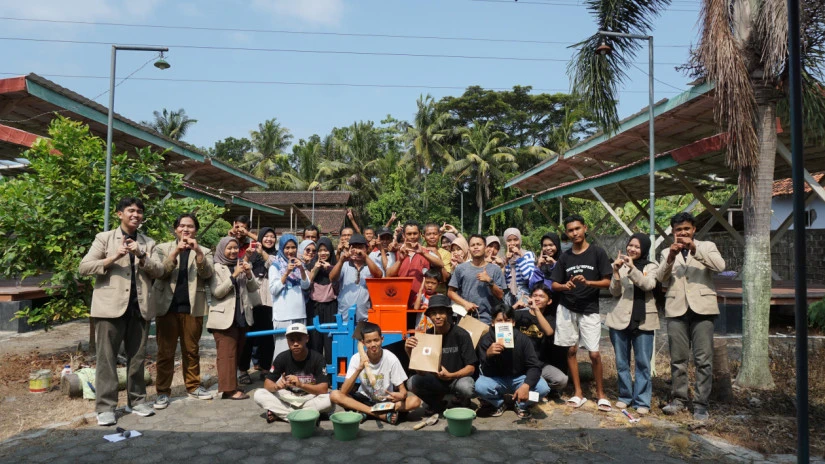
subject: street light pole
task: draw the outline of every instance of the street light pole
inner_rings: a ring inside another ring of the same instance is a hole
[[[647,36],[643,35],[622,33],[606,31],[599,31],[597,34],[608,37],[617,37],[641,40],[647,40],[649,47],[649,104],[648,108],[649,118],[649,214],[650,218],[649,225],[649,232],[651,243],[650,255],[649,260],[656,261],[655,245],[656,241],[655,218],[655,144],[654,117],[654,39],[652,35]]]
[[[460,215],[461,221],[460,230],[463,235],[464,210],[463,193],[464,193],[462,189],[456,188],[456,189],[460,195]]]
[[[111,175],[112,153],[113,123],[115,91],[116,65],[117,50],[167,52],[168,47],[153,47],[131,46],[112,45],[110,74],[109,103],[107,123],[107,146],[105,172],[105,188],[104,211],[104,231],[109,231],[109,220],[111,197]],[[168,63],[162,60],[154,65],[160,69],[165,69],[169,67]]]

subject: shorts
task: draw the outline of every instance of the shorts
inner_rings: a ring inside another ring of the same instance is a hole
[[[363,404],[367,406],[371,407],[378,403],[368,396],[358,391],[356,391],[352,393],[351,392],[350,397]]]
[[[590,352],[598,352],[601,335],[601,319],[599,313],[591,314],[587,314],[572,312],[562,305],[559,304],[556,319],[556,326],[555,345],[562,346],[578,346]]]

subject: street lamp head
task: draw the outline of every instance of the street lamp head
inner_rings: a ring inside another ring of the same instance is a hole
[[[609,45],[608,45],[604,39],[602,39],[601,44],[597,47],[595,51],[596,55],[600,55],[603,56],[612,54],[613,48]]]
[[[162,51],[159,58],[158,59],[154,64],[155,67],[161,70],[169,69],[172,66],[164,59]]]

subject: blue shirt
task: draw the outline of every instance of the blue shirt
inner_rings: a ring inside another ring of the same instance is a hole
[[[366,262],[359,272],[351,262],[347,262],[342,265],[339,281],[340,288],[338,296],[338,311],[346,322],[348,315],[348,310],[354,303],[357,307],[356,312],[356,321],[368,320],[368,309],[371,307],[369,294],[366,285],[366,278],[373,277]]]

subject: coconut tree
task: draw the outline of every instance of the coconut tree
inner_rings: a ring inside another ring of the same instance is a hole
[[[450,113],[437,111],[433,96],[429,95],[420,96],[416,102],[417,110],[412,124],[406,125],[404,136],[409,145],[409,149],[403,159],[407,162],[411,162],[420,183],[424,185],[423,200],[423,207],[426,212],[427,206],[426,184],[423,180],[433,167],[435,163],[442,163],[447,152],[446,146],[442,143],[447,135]]]
[[[258,130],[249,132],[254,151],[246,154],[241,168],[246,169],[254,175],[265,179],[278,176],[289,171],[288,157],[284,152],[289,145],[292,137],[287,128],[283,127],[274,118],[258,124]],[[279,185],[284,182],[276,181],[275,184]]]
[[[739,173],[739,187],[745,214],[745,255],[743,267],[743,292],[744,312],[742,365],[736,381],[743,387],[772,388],[774,384],[769,369],[768,336],[771,278],[770,230],[772,187],[777,140],[775,122],[777,111],[787,107],[788,22],[786,0],[701,0],[699,44],[693,52],[690,66],[694,73],[711,81],[715,87],[715,121],[729,136],[727,164]],[[576,92],[580,93],[601,127],[610,134],[618,127],[616,104],[617,86],[627,78],[625,71],[643,44],[631,39],[620,38],[610,39],[614,52],[605,56],[594,55],[593,51],[602,39],[596,33],[582,42],[568,69]],[[825,61],[825,0],[802,0],[803,88],[807,137],[821,140],[825,126],[825,94],[821,91]],[[585,0],[586,7],[595,15],[600,30],[649,35],[654,18],[670,5],[670,0]]]
[[[469,180],[476,183],[476,201],[478,208],[478,233],[481,233],[485,201],[491,197],[491,182],[503,179],[506,172],[517,169],[516,150],[505,145],[507,137],[503,132],[493,130],[491,122],[474,121],[470,127],[463,127],[459,129],[461,144],[455,148],[455,153],[446,155],[447,163],[445,174],[454,174],[459,181]]]
[[[353,192],[353,203],[355,208],[362,213],[365,205],[377,196],[376,186],[377,182],[376,170],[383,153],[380,135],[372,122],[363,122],[357,122],[346,128],[334,130],[334,141],[328,141],[325,145],[338,156],[334,159],[323,159],[319,164],[319,177],[328,181],[329,188],[335,188]]]
[[[183,108],[176,111],[170,111],[164,108],[161,112],[157,111],[153,111],[154,121],[142,121],[141,124],[145,125],[166,136],[175,140],[180,140],[183,138],[190,127],[198,122],[196,119],[190,119]]]

